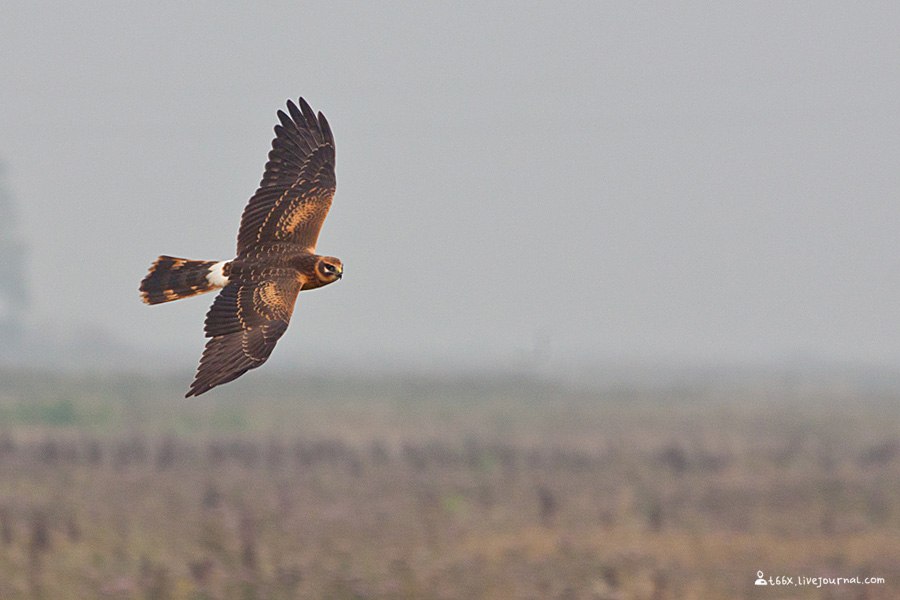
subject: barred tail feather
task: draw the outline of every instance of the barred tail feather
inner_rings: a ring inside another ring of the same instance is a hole
[[[148,273],[141,283],[140,290],[142,300],[148,304],[158,304],[193,296],[218,289],[227,284],[230,261],[200,261],[161,255],[151,266]]]

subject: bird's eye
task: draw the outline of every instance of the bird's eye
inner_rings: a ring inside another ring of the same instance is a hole
[[[323,265],[323,270],[327,273],[332,273],[336,270],[335,269],[332,265],[327,264]]]

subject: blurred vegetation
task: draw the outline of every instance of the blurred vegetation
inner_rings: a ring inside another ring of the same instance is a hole
[[[794,598],[895,598],[900,592],[894,574],[900,571],[900,395],[887,388],[776,379],[696,381],[663,386],[617,385],[598,392],[518,379],[386,378],[352,380],[252,378],[188,401],[181,397],[186,378],[87,376],[0,370],[0,598],[276,599],[281,598],[505,598],[638,599],[787,597]],[[752,586],[758,570],[773,575],[886,577],[885,585],[761,590]]]

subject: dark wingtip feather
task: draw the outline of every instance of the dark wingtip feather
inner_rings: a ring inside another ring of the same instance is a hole
[[[318,119],[320,128],[324,136],[325,140],[333,146],[334,142],[333,134],[329,124],[323,113],[320,111],[318,114]]]
[[[319,126],[315,113],[308,103],[300,96],[299,101],[300,107],[307,126],[311,131],[317,131]]]
[[[303,114],[308,117],[310,115],[314,115],[314,112],[310,106],[303,97],[299,97],[298,100],[299,105],[302,110]]]
[[[197,378],[195,377],[184,397],[187,398],[194,396],[198,396],[206,391],[208,391],[209,387],[204,388],[206,389],[201,389],[201,386]]]
[[[287,105],[291,118],[295,128],[305,127],[305,120],[300,110],[293,102],[289,101]]]
[[[282,126],[286,128],[289,128],[293,126],[293,122],[291,118],[282,110],[277,110],[277,116]],[[290,111],[290,104],[289,109]]]

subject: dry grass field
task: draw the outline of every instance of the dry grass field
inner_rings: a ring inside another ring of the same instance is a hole
[[[575,599],[898,598],[900,585],[900,395],[884,387],[769,379],[649,386],[619,385],[588,392],[531,381],[386,379],[340,383],[240,382],[198,399],[181,399],[182,378],[86,377],[0,371],[0,599],[223,599],[554,598]],[[768,577],[883,577],[882,585],[753,586],[759,569]]]

